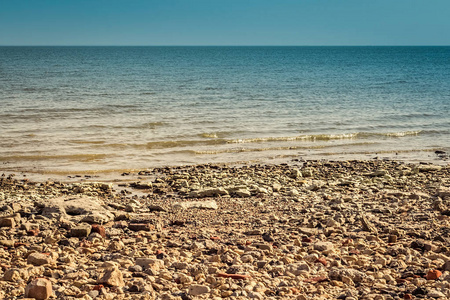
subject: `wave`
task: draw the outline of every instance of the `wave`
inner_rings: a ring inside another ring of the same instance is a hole
[[[199,150],[194,152],[199,155],[209,155],[227,153],[233,153],[254,152],[277,151],[300,150],[306,150],[319,149],[330,148],[341,147],[336,145],[317,145],[313,146],[298,146],[274,147],[252,148],[226,149],[220,150]],[[375,143],[373,142],[358,142],[356,143],[345,144],[348,146],[355,146],[370,145]]]
[[[98,160],[103,159],[110,155],[104,154],[66,154],[64,155],[20,155],[4,156],[0,156],[0,161],[18,161],[16,160],[23,161],[34,161],[55,160],[59,160],[64,159],[62,160],[79,161],[86,162]]]

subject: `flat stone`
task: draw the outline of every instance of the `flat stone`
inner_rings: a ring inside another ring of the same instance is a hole
[[[210,289],[208,286],[202,285],[194,284],[189,286],[189,290],[188,293],[193,296],[196,296],[211,292],[210,291]]]
[[[329,251],[333,249],[334,247],[333,243],[329,242],[325,242],[319,241],[314,244],[314,250],[321,251],[319,252]]]
[[[140,266],[144,268],[145,269],[149,269],[149,268],[155,271],[158,271],[164,267],[164,262],[163,260],[148,258],[143,257],[145,258],[136,258],[135,263],[135,264]]]
[[[213,200],[209,200],[211,201],[198,201],[178,202],[173,204],[174,208],[183,209],[208,209],[217,210],[218,208],[217,202]]]
[[[31,253],[27,258],[27,263],[30,264],[37,266],[39,266],[47,264],[51,264],[55,261],[50,257],[51,256],[41,253],[34,252],[36,253]]]

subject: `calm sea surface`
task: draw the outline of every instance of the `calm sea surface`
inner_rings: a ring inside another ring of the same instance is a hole
[[[437,160],[436,150],[450,151],[450,47],[0,47],[0,170],[57,173],[111,171],[146,168],[167,165],[246,161],[273,162],[301,157],[305,159],[390,158],[413,160]]]

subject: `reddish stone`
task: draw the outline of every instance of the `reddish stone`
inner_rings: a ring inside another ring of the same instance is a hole
[[[438,270],[429,270],[426,276],[427,281],[428,280],[437,280],[442,274],[442,272]]]
[[[248,275],[236,274],[219,273],[218,272],[217,277],[228,278],[230,278],[240,280],[251,278],[252,277]]]
[[[325,258],[321,257],[323,258],[319,258],[315,261],[318,262],[322,263],[324,266],[327,266],[327,262]]]
[[[311,243],[312,241],[312,239],[308,237],[304,237],[306,238],[302,238],[302,242],[307,243]]]
[[[106,238],[106,231],[104,226],[96,224],[93,224],[92,227],[92,232],[94,232],[98,233],[104,238]]]
[[[93,290],[97,290],[100,291],[103,287],[104,289],[104,285],[100,284],[99,285],[95,285],[93,288]]]
[[[316,282],[321,282],[328,281],[328,278],[324,276],[317,276],[319,277],[315,277],[309,278],[304,280],[304,282],[309,282],[313,283]]]
[[[39,229],[31,229],[33,230],[28,230],[27,233],[28,236],[37,236],[39,232]]]
[[[397,277],[396,282],[400,284],[402,283],[406,283],[410,281],[409,280],[400,278],[398,278]]]
[[[346,239],[345,241],[344,239],[343,245],[347,245],[353,242],[353,240],[351,239]]]
[[[412,298],[414,297],[410,294],[404,294],[403,299],[410,300],[414,299]]]
[[[212,240],[220,240],[220,237],[216,236],[213,236],[209,238]]]
[[[245,245],[249,245],[253,242],[247,240],[245,243]]]

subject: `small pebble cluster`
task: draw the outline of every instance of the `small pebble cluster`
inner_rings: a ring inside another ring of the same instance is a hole
[[[369,161],[298,161],[277,165],[205,165],[144,170],[136,174],[122,174],[121,179],[113,182],[31,182],[24,177],[5,174],[0,179],[0,299],[300,299],[363,299],[372,300],[395,299],[450,299],[450,166],[373,160]]]

